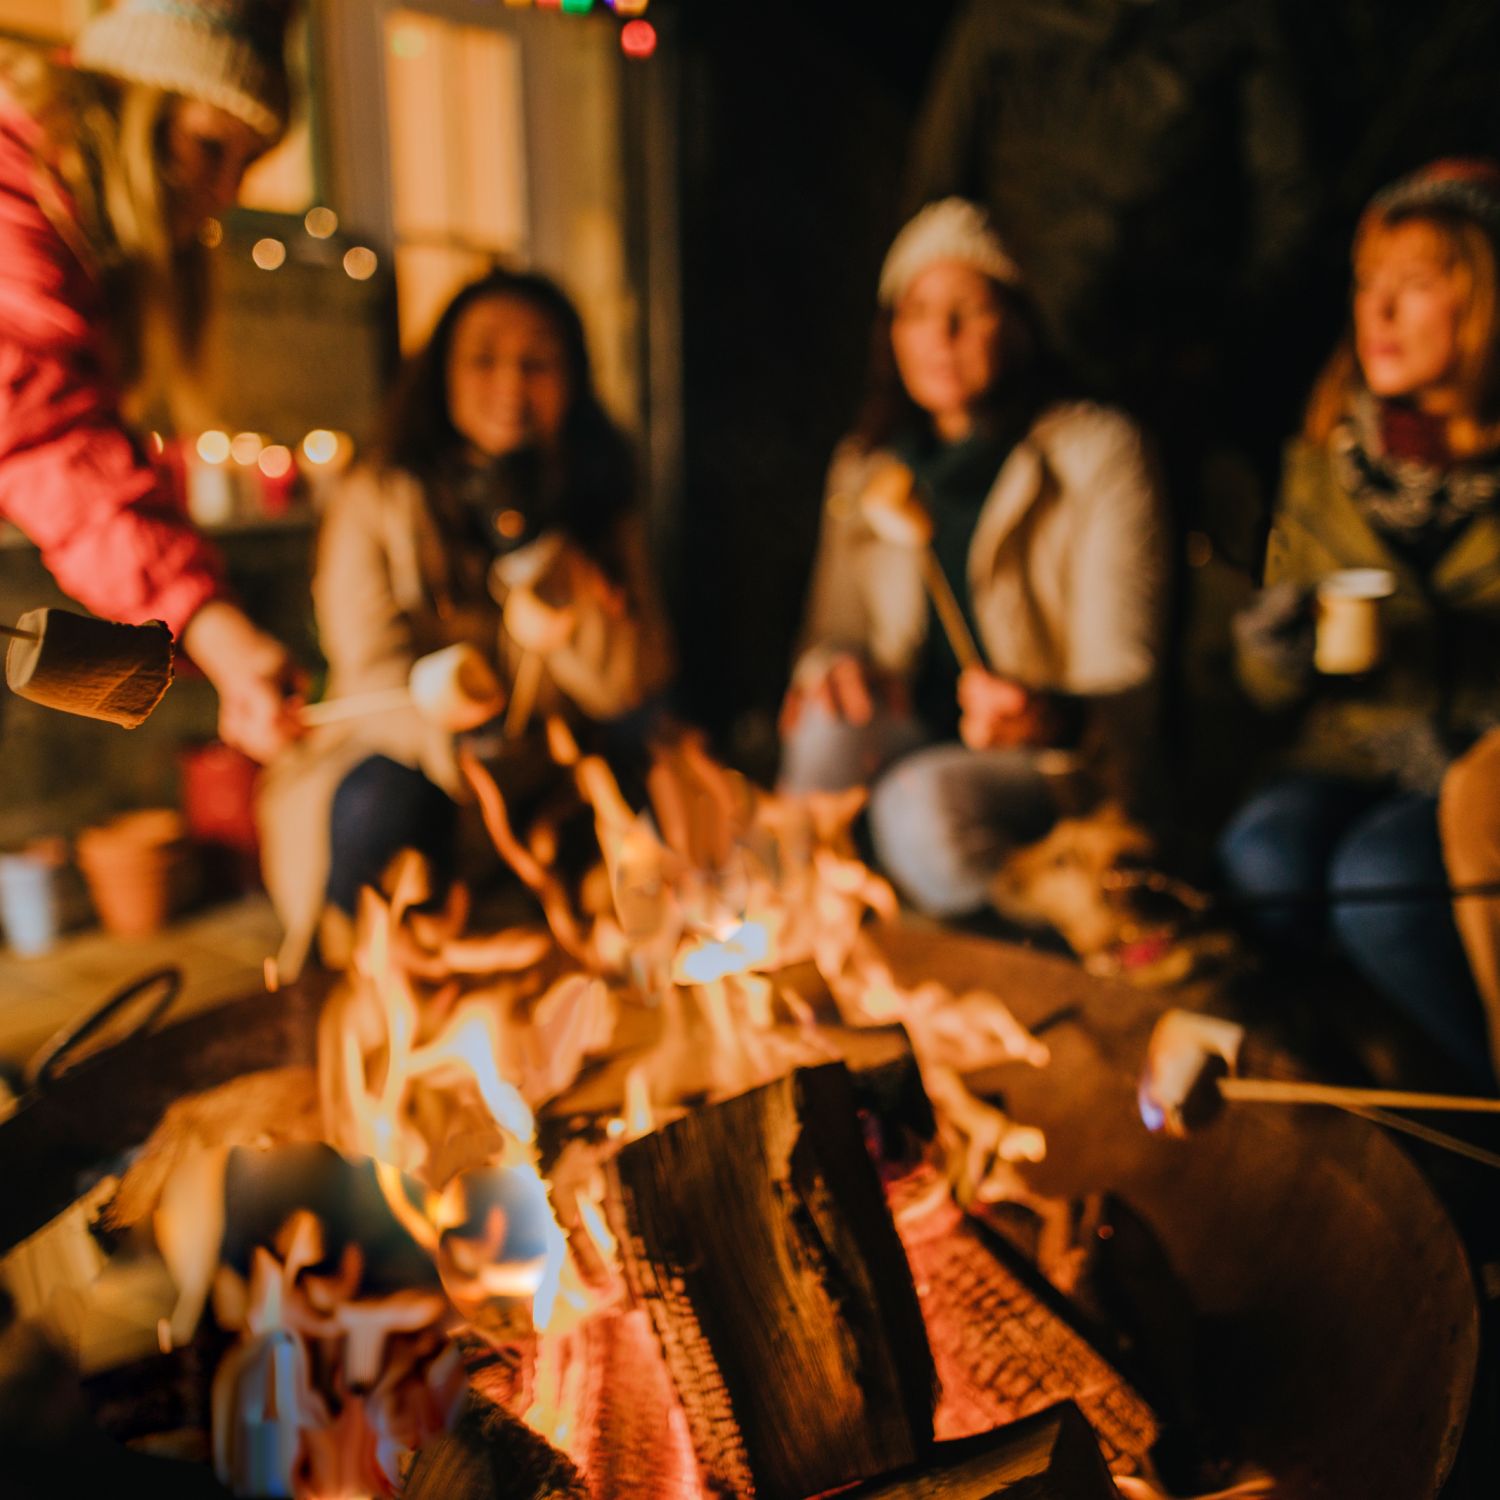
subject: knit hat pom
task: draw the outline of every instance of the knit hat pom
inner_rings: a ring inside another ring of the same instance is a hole
[[[1021,271],[990,224],[986,214],[975,202],[952,196],[926,206],[897,235],[886,256],[879,278],[878,299],[881,306],[894,307],[917,276],[939,261],[954,261],[970,266],[1006,286],[1019,287],[1024,283]]]
[[[280,137],[287,123],[289,90],[283,54],[285,31],[291,10],[289,0],[122,0],[112,9],[90,21],[78,35],[71,55],[78,68],[162,89],[224,109],[271,141]]]

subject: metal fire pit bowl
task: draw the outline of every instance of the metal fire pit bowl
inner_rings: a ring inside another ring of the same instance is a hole
[[[1423,1175],[1378,1127],[1334,1111],[1233,1106],[1199,1136],[1178,1142],[1148,1135],[1136,1115],[1135,1084],[1147,1036],[1164,998],[1092,978],[1062,959],[933,930],[896,929],[881,940],[899,979],[992,989],[1028,1024],[1069,1013],[1045,1033],[1054,1057],[1048,1068],[1006,1067],[977,1082],[1004,1094],[1010,1114],[1047,1131],[1048,1159],[1027,1174],[1037,1191],[1064,1198],[1104,1189],[1129,1207],[1153,1235],[1197,1324],[1199,1404],[1232,1451],[1272,1473],[1278,1500],[1424,1500],[1437,1495],[1454,1460],[1473,1390],[1479,1342],[1476,1297],[1459,1235]],[[0,1252],[13,1246],[72,1203],[104,1165],[145,1139],[172,1101],[252,1070],[314,1061],[316,1017],[327,985],[310,979],[273,995],[255,996],[123,1043],[54,1080],[0,1128]]]
[[[168,1106],[181,1098],[257,1070],[315,1062],[316,1020],[329,982],[320,975],[273,993],[256,995],[206,1011],[156,1031],[143,1032],[85,1060],[25,1095],[19,1110],[0,1127],[0,1255],[35,1232],[81,1196],[101,1170],[148,1138]]]
[[[1150,1027],[1170,998],[1091,978],[1066,961],[976,939],[901,929],[884,944],[900,980],[936,976],[957,990],[981,985],[996,992],[1026,1024],[1077,1007],[1072,1020],[1047,1029],[1053,1060],[1045,1070],[1008,1066],[979,1081],[1004,1093],[1008,1113],[1047,1131],[1048,1159],[1025,1174],[1036,1190],[1063,1198],[1106,1189],[1146,1221],[1196,1320],[1198,1395],[1203,1410],[1228,1436],[1227,1448],[1270,1472],[1277,1500],[1424,1500],[1438,1494],[1453,1464],[1473,1393],[1479,1345],[1479,1308],[1458,1231],[1427,1181],[1392,1139],[1366,1121],[1328,1109],[1231,1105],[1202,1133],[1183,1141],[1151,1136],[1138,1119],[1136,1083]]]

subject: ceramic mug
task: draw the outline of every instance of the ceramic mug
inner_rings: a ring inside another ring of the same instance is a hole
[[[1314,664],[1319,673],[1331,675],[1355,675],[1369,671],[1382,661],[1385,645],[1381,603],[1395,592],[1396,578],[1389,570],[1376,568],[1345,569],[1323,578],[1316,590],[1316,622]]]

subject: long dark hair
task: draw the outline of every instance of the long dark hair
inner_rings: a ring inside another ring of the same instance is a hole
[[[982,415],[998,426],[1025,421],[1059,395],[1062,382],[1042,337],[1037,314],[1025,294],[991,279],[990,283],[1001,311],[1000,377],[987,397]],[[892,340],[894,308],[883,307],[878,311],[871,334],[865,390],[854,428],[854,437],[868,450],[884,447],[902,433],[931,431],[931,417],[907,394],[896,363]]]
[[[462,465],[468,445],[451,420],[447,372],[453,336],[461,317],[476,303],[494,298],[510,299],[528,306],[547,320],[562,345],[569,399],[557,452],[547,474],[548,518],[617,581],[621,572],[616,546],[617,522],[634,504],[635,466],[631,444],[605,410],[596,391],[582,323],[574,304],[556,283],[542,274],[497,268],[462,288],[444,310],[424,347],[408,363],[394,391],[374,454],[377,462],[406,471],[420,481],[431,497],[439,496],[456,468]]]

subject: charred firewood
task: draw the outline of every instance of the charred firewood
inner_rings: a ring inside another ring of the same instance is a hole
[[[1010,1425],[980,1436],[938,1444],[921,1466],[846,1491],[843,1500],[1115,1500],[1118,1493],[1089,1424],[1072,1402],[1064,1402]]]
[[[423,1445],[413,1462],[402,1490],[404,1500],[560,1500],[589,1500],[588,1489],[574,1464],[519,1420],[484,1401],[474,1401],[466,1408],[452,1432]]]
[[[911,1276],[862,1136],[848,1073],[840,1063],[797,1072],[743,1095],[696,1112],[623,1148],[609,1169],[608,1207],[630,1290],[649,1312],[687,1418],[705,1483],[716,1493],[799,1498],[913,1463],[930,1447],[935,1389],[933,1365]]]

